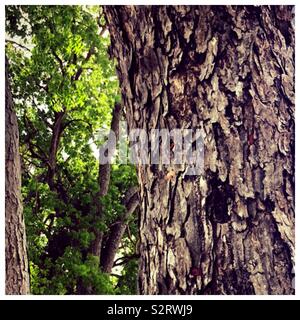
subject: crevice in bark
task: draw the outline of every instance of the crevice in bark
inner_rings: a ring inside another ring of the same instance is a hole
[[[230,217],[228,207],[233,201],[234,197],[233,187],[229,185],[227,180],[223,182],[214,174],[209,183],[211,190],[206,199],[206,211],[208,218],[212,221],[219,223],[226,223],[230,221]]]
[[[235,293],[258,294],[293,292],[290,277],[285,279],[284,260],[273,257],[274,231],[273,223],[277,226],[282,240],[290,250],[290,264],[293,260],[294,240],[293,230],[294,224],[293,174],[294,166],[294,119],[293,115],[294,101],[294,31],[284,22],[276,25],[269,6],[178,6],[142,7],[131,6],[127,7],[104,7],[111,36],[113,54],[118,60],[122,93],[129,126],[149,130],[155,126],[167,128],[202,128],[204,132],[205,157],[204,174],[197,179],[183,177],[180,170],[175,170],[174,179],[165,181],[165,173],[139,166],[139,173],[143,206],[140,227],[141,249],[140,274],[140,293],[155,294],[162,292],[197,294],[231,294]],[[293,16],[291,8],[278,7],[275,12],[279,20],[291,21]],[[129,83],[128,71],[131,54],[139,63],[138,68],[132,68],[130,77],[138,80],[134,88]],[[154,63],[151,71],[148,61],[151,55]],[[123,19],[127,24],[126,28],[118,25]],[[280,34],[289,31],[288,40]],[[141,116],[133,120],[138,108]],[[274,219],[272,223],[268,214],[268,210]],[[132,47],[132,52],[127,52],[128,45]]]

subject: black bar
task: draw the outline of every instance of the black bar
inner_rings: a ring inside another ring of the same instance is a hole
[[[294,318],[294,308],[299,301],[283,300],[187,300],[186,298],[183,300],[95,300],[12,300],[0,301],[1,314],[5,317],[9,316],[13,318],[18,317],[21,319],[27,318],[40,320],[46,317],[54,320],[59,319],[70,319],[77,318],[91,320],[123,320],[131,319],[146,320],[157,319],[188,320],[192,319],[207,320],[214,320],[219,318],[237,319],[241,320],[246,317],[251,319],[270,319],[270,317],[282,317],[283,319]]]

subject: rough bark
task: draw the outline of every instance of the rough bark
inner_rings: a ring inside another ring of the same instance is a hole
[[[144,128],[149,132],[152,128],[201,128],[204,133],[205,156],[203,176],[190,177],[184,176],[184,168],[174,167],[174,178],[165,179],[170,169],[159,166],[137,166],[143,207],[140,219],[141,256],[140,265],[139,286],[141,294],[292,294],[294,290],[292,285],[294,256],[294,20],[293,6],[120,6],[116,7],[106,6],[105,11],[111,37],[111,55],[119,61],[117,67],[129,129]]]
[[[9,84],[8,73],[8,62],[6,58],[5,65],[5,128],[6,132],[5,137],[5,199],[5,248],[6,270],[6,282],[5,286],[6,294],[29,294],[29,282],[28,263],[26,245],[26,236],[23,215],[23,210],[21,194],[21,171],[19,149],[19,136],[17,120],[13,106],[13,102]]]

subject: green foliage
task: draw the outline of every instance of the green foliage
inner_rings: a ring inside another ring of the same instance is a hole
[[[138,271],[138,264],[137,260],[130,260],[126,266],[122,271],[122,276],[119,282],[119,293],[122,294],[128,295],[133,294],[137,294],[137,290],[136,275]]]
[[[95,238],[95,230],[103,230],[105,240],[109,233],[110,227],[125,211],[122,200],[127,189],[136,184],[135,169],[131,166],[113,165],[109,193],[101,199],[97,199],[98,188],[98,160],[94,150],[98,144],[97,137],[98,128],[110,126],[113,107],[120,98],[114,63],[108,57],[109,36],[105,28],[101,8],[97,6],[6,6],[6,31],[7,35],[6,54],[9,60],[12,92],[19,122],[20,136],[20,151],[22,158],[22,188],[25,218],[30,264],[31,290],[32,294],[77,294],[80,286],[91,287],[94,293],[102,294],[134,293],[135,289],[131,286],[135,281],[137,271],[135,259],[122,267],[122,280],[118,281],[101,272],[98,258],[89,254],[89,249]],[[126,234],[122,240],[122,247],[126,247],[125,253],[129,255],[136,251],[132,243],[137,237],[136,220],[133,216],[128,222],[132,239]],[[62,122],[58,131],[57,150],[51,151],[59,117]],[[104,217],[100,218],[95,215],[97,201],[101,202],[105,213]],[[54,172],[51,177],[50,157],[55,154],[55,165]]]
[[[79,250],[71,247],[67,247],[63,255],[57,259],[57,260],[54,264],[47,260],[47,262],[51,267],[54,274],[51,280],[49,280],[49,269],[45,268],[41,268],[31,262],[30,261],[31,281],[31,289],[33,294],[66,294],[76,292],[78,284],[80,283],[87,287],[91,287],[91,288],[95,294],[114,294],[118,292],[118,289],[115,289],[107,274],[101,272],[99,268],[99,261],[98,257],[92,256],[89,255],[85,261],[83,262],[82,256]]]

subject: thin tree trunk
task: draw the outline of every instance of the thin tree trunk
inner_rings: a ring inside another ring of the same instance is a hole
[[[165,168],[157,166],[138,166],[138,172],[143,208],[140,219],[141,257],[140,263],[139,286],[141,294],[293,294],[294,230],[294,19],[293,6],[122,6],[114,7],[106,6],[105,11],[111,37],[111,55],[118,60],[118,72],[129,129],[142,127],[149,133],[151,129],[196,128],[204,130],[204,175],[187,177],[181,167]]]
[[[115,257],[119,248],[122,238],[126,229],[127,224],[127,220],[133,213],[136,209],[139,203],[138,190],[137,186],[129,189],[127,193],[123,202],[125,208],[125,212],[122,217],[118,220],[114,222],[114,223],[110,228],[109,235],[107,240],[105,244],[102,248],[101,257],[101,267],[102,271],[107,273],[111,273],[114,263]]]
[[[103,209],[101,203],[101,198],[107,195],[110,183],[111,167],[110,161],[107,161],[107,163],[99,165],[98,176],[99,191],[95,196],[94,202],[96,209],[96,217],[104,222]],[[91,253],[101,259],[101,251],[103,239],[103,231],[98,229],[94,229],[95,239],[92,243],[91,248]],[[112,120],[111,123],[111,130],[115,133],[117,141],[119,135],[119,125],[121,114],[122,109],[120,104],[116,103],[114,107]],[[104,151],[107,150],[107,142],[101,147]],[[114,152],[114,150],[110,150],[112,155]]]
[[[54,182],[56,172],[57,158],[57,153],[59,146],[60,140],[64,129],[63,122],[64,119],[66,115],[66,111],[64,110],[65,111],[55,112],[55,113],[51,139],[49,151],[48,167],[47,178],[47,182],[51,191],[55,191],[55,180]]]
[[[101,198],[107,195],[109,189],[111,170],[111,166],[110,161],[115,150],[110,150],[111,153],[108,160],[105,164],[99,163],[98,177],[99,191],[95,194],[93,203],[95,208],[95,219],[99,220],[105,224],[105,216],[103,211],[103,207],[101,203]],[[99,258],[99,268],[103,267],[100,263],[101,259],[107,259],[104,257],[102,257],[103,249],[103,242],[104,232],[95,227],[92,230],[95,236],[95,238],[92,242],[89,249],[89,253]],[[116,134],[116,140],[118,140],[119,134],[119,125],[122,109],[121,105],[117,102],[114,107],[112,119],[111,124],[111,130]],[[77,290],[78,294],[86,295],[89,294],[94,294],[94,288],[90,284],[86,286],[81,280],[80,280],[77,286],[78,288]],[[108,142],[102,146],[100,151],[101,151],[103,155],[108,148]],[[105,263],[105,272],[110,267]],[[110,254],[109,252],[105,252],[105,254]]]
[[[5,174],[5,247],[6,269],[6,294],[29,294],[29,282],[28,263],[26,245],[26,236],[23,215],[23,210],[21,194],[21,173],[19,149],[19,136],[17,120],[15,112],[13,108],[13,102],[8,79],[8,62],[6,58],[5,65],[5,128],[6,132],[5,137],[5,159],[6,163]]]

